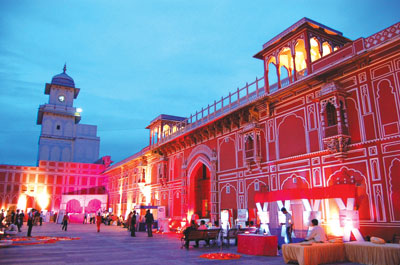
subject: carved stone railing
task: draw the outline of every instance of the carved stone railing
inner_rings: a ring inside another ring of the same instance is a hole
[[[171,132],[166,136],[161,138],[157,143],[152,145],[153,148],[171,140],[179,136],[195,129],[205,124],[229,113],[259,99],[260,98],[266,95],[264,84],[264,77],[251,83],[240,89],[239,88],[234,92],[225,97],[224,97],[210,105],[203,107],[200,111],[196,111],[196,113],[191,115],[186,119],[175,125],[175,132]]]

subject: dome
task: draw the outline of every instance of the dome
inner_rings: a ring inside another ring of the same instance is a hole
[[[64,65],[63,71],[64,72],[54,76],[52,79],[51,84],[53,84],[65,86],[75,88],[75,84],[73,79],[65,73],[66,71],[66,65]]]

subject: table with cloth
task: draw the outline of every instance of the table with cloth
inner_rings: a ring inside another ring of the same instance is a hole
[[[277,256],[278,240],[277,236],[269,236],[253,234],[238,234],[238,248],[236,252],[250,255],[273,256]]]
[[[314,265],[326,263],[330,263],[346,261],[345,249],[343,243],[314,243],[307,245],[299,243],[295,243],[291,244],[286,244],[282,245],[282,252],[285,264],[293,261],[297,261],[301,265]]]
[[[400,244],[375,244],[371,242],[359,242],[355,241],[353,242],[348,242],[344,244],[345,248],[346,256],[349,261],[357,263],[373,265],[383,265],[381,264],[390,265],[400,265]]]

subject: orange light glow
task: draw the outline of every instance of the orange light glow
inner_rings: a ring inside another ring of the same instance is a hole
[[[36,198],[38,203],[42,210],[46,208],[48,206],[49,202],[49,195],[44,191],[40,194],[38,194]]]
[[[188,210],[187,217],[186,219],[188,220],[191,220],[193,213],[194,213],[193,210],[190,210],[189,212]]]
[[[17,208],[25,211],[27,202],[27,199],[25,194],[21,194],[19,197],[17,205]]]
[[[339,216],[339,211],[338,213],[337,209],[331,209],[330,212],[329,217],[327,221],[327,227],[326,225],[327,230],[327,234],[335,236],[343,236],[343,229],[340,225]]]

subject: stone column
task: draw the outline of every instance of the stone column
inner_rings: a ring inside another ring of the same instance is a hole
[[[295,61],[296,57],[295,47],[296,46],[292,47],[291,52],[292,56],[293,68],[294,72],[293,76],[292,81],[293,82],[297,81],[297,75],[296,60]]]
[[[188,192],[189,186],[188,188],[187,172],[187,168],[186,164],[182,166],[182,174],[181,199],[181,216],[183,217],[187,217],[188,211]]]
[[[211,186],[211,217],[211,221],[213,224],[215,220],[219,220],[219,216],[218,197],[219,193],[218,188],[217,166],[217,156],[213,154],[213,156],[211,159]]]

